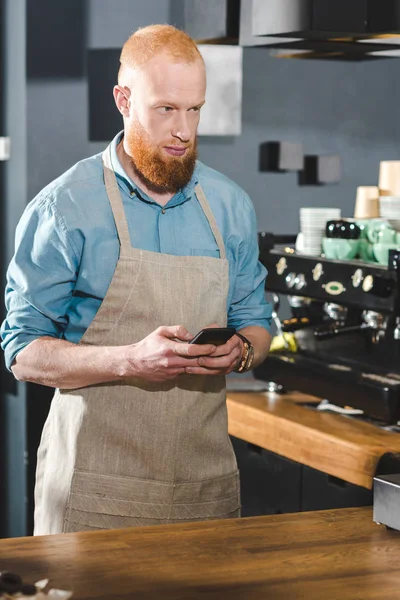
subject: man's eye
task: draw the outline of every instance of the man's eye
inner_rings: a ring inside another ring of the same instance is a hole
[[[160,107],[161,112],[169,112],[173,110],[172,107],[164,106],[165,107]]]

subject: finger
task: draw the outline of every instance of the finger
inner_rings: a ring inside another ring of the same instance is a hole
[[[184,357],[196,357],[210,355],[216,350],[216,346],[211,344],[183,344],[178,342],[176,343],[171,343],[171,349],[173,353],[177,356]]]
[[[175,326],[160,326],[156,331],[160,336],[165,337],[169,339],[179,339],[185,341],[189,341],[194,337],[181,325],[177,325]]]
[[[197,359],[198,365],[202,367],[214,369],[224,369],[229,368],[232,364],[236,364],[240,356],[239,352],[233,352],[228,355],[220,357],[201,357]]]
[[[236,347],[241,354],[243,351],[242,346],[243,342],[236,336],[234,336],[229,340],[225,344],[218,346],[213,354],[214,357],[227,355],[234,351]]]
[[[188,367],[185,369],[186,373],[193,375],[225,375],[226,373],[226,369],[211,369],[199,367]]]
[[[176,356],[170,356],[162,359],[161,364],[162,368],[169,371],[175,369],[184,369],[190,366],[198,366],[198,357],[194,357],[192,358],[188,357]]]

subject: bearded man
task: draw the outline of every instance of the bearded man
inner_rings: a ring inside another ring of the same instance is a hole
[[[228,178],[197,161],[196,137],[201,108],[205,101],[206,77],[203,60],[194,41],[185,33],[165,24],[138,29],[124,45],[114,98],[125,125],[103,153],[81,161],[41,191],[24,212],[17,229],[15,254],[9,267],[6,297],[8,313],[1,330],[7,365],[18,379],[56,388],[39,447],[35,494],[35,534],[43,534],[233,517],[240,516],[239,474],[227,427],[225,375],[235,369],[241,372],[263,362],[269,347],[270,308],[264,297],[265,270],[259,262],[254,210],[247,194]],[[238,332],[222,345],[188,343],[201,328],[228,325]]]

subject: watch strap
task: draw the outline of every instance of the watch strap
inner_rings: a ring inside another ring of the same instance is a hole
[[[241,358],[238,364],[235,368],[234,371],[238,373],[242,373],[248,371],[251,367],[253,362],[254,356],[254,349],[250,341],[244,336],[238,332],[236,334],[243,342],[243,353]]]

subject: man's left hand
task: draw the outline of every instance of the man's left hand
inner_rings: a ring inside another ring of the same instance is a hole
[[[214,352],[207,356],[198,357],[198,367],[195,366],[187,367],[186,372],[190,374],[201,375],[225,375],[233,371],[238,364],[243,354],[243,342],[238,336],[234,335],[225,344],[218,346]]]

